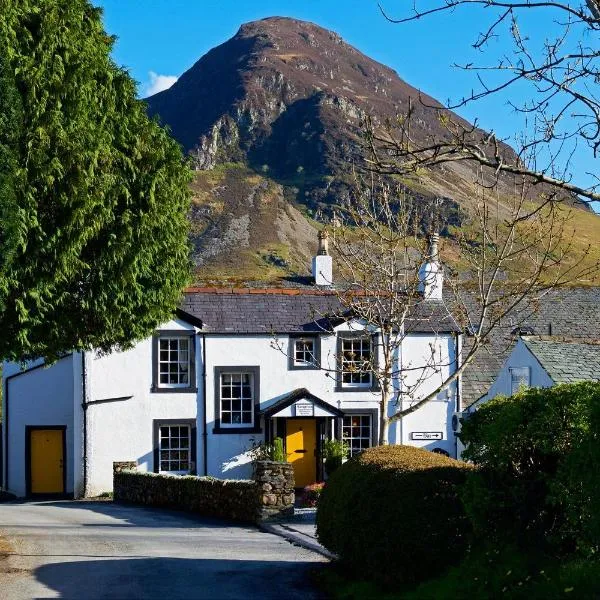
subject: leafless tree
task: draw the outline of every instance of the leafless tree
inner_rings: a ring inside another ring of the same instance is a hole
[[[482,167],[486,183],[493,186],[503,175],[528,177],[528,183],[546,190],[549,185],[554,191],[551,201],[564,200],[565,195],[576,195],[586,203],[600,200],[600,180],[596,172],[587,173],[592,185],[585,185],[571,174],[572,154],[588,152],[596,160],[600,146],[600,5],[599,0],[589,0],[579,5],[554,1],[528,0],[524,2],[505,0],[436,0],[432,3],[418,0],[401,4],[395,0],[387,0],[379,7],[388,20],[399,24],[426,20],[440,14],[445,15],[448,30],[452,30],[452,19],[461,19],[462,10],[480,9],[482,29],[474,33],[473,48],[481,54],[472,62],[456,62],[454,66],[473,73],[476,79],[476,89],[447,104],[448,109],[455,110],[491,96],[503,95],[522,119],[522,128],[511,142],[517,152],[513,152],[493,133],[485,133],[437,106],[431,108],[438,111],[447,134],[442,138],[416,141],[411,134],[412,109],[380,128],[368,123],[367,130],[374,149],[373,160],[376,167],[383,171],[401,172],[463,161],[475,162]],[[503,43],[493,45],[499,38]]]
[[[335,293],[341,309],[334,315],[319,315],[340,318],[373,340],[373,351],[362,353],[351,347],[321,367],[337,375],[361,382],[374,378],[380,405],[379,444],[387,444],[390,424],[416,411],[451,386],[469,365],[494,330],[518,310],[522,318],[535,309],[540,297],[551,290],[596,273],[599,265],[589,260],[590,249],[573,243],[575,234],[570,222],[572,208],[551,203],[531,211],[527,178],[515,177],[513,195],[501,202],[495,192],[482,184],[472,212],[454,234],[454,241],[446,241],[439,258],[436,234],[432,243],[423,236],[423,217],[433,215],[434,228],[441,226],[439,206],[428,206],[424,214],[423,203],[412,199],[404,191],[378,176],[356,176],[355,192],[341,206],[329,227],[332,252],[338,266]],[[432,333],[434,339],[426,356],[408,361],[402,349],[405,339],[416,331]],[[453,329],[468,332],[468,341],[460,358],[443,350],[440,334]],[[438,268],[444,271],[444,292],[442,300],[437,298]],[[450,262],[460,268],[461,276],[449,267]]]

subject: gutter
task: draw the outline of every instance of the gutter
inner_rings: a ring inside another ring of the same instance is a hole
[[[207,420],[206,379],[207,375],[206,366],[206,334],[202,332],[202,392],[203,414],[203,468],[204,476],[208,476],[208,459],[207,455],[208,443]]]

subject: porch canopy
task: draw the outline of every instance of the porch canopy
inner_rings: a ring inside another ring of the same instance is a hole
[[[341,418],[344,414],[341,410],[311,393],[305,388],[299,388],[288,393],[269,406],[261,410],[259,414],[267,419],[274,418],[305,417],[309,418],[314,417],[320,417]]]

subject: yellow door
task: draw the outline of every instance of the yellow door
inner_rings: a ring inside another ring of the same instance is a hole
[[[31,488],[31,493],[36,494],[64,493],[63,473],[64,463],[63,430],[51,430],[35,429],[30,431]]]
[[[286,439],[287,461],[294,465],[295,487],[302,487],[314,483],[316,479],[316,420],[312,419],[288,419],[286,426]]]

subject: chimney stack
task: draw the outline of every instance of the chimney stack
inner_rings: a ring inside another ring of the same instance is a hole
[[[419,283],[418,290],[422,293],[425,299],[438,300],[442,300],[443,284],[443,269],[439,259],[439,253],[438,249],[439,233],[433,233],[430,237],[429,251],[425,261],[419,270]]]
[[[328,233],[325,229],[318,232],[318,239],[319,241],[317,254],[312,261],[312,272],[315,284],[318,286],[329,286],[333,284],[332,267],[332,258],[328,252]]]

